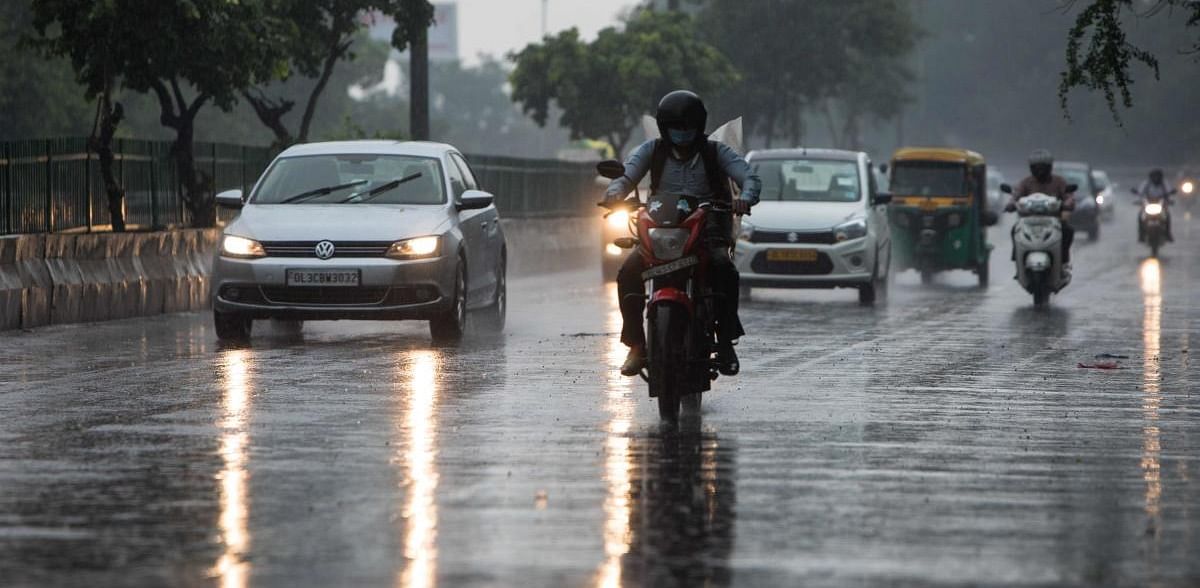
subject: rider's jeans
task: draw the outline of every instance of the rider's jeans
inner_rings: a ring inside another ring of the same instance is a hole
[[[744,332],[738,316],[738,303],[740,276],[728,254],[728,242],[717,238],[706,238],[706,244],[710,249],[710,287],[714,293],[724,295],[715,299],[717,310],[717,334],[720,341],[731,342],[742,336]],[[641,275],[645,268],[644,261],[639,251],[634,251],[626,260],[620,269],[617,277],[618,293],[623,323],[621,342],[630,347],[645,345],[645,335],[643,325],[643,314],[645,306],[645,288]]]

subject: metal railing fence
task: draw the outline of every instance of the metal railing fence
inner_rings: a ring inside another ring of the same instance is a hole
[[[88,139],[79,137],[0,142],[0,234],[109,230],[110,221],[98,156],[88,148]],[[497,156],[466,156],[482,188],[495,194],[501,214],[508,217],[577,216],[591,213],[601,193],[592,164],[547,160],[536,160]],[[182,196],[182,188],[168,141],[120,139],[114,143],[114,173],[125,190],[125,221],[130,230],[161,229],[186,225],[189,217]],[[249,191],[275,155],[271,148],[217,143],[194,144],[195,165],[207,189],[215,192],[238,188]]]

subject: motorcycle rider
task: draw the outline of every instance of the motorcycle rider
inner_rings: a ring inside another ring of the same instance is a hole
[[[732,214],[746,214],[758,200],[762,184],[744,159],[727,145],[709,139],[706,133],[707,111],[701,98],[691,91],[678,90],[666,94],[657,105],[656,118],[661,138],[647,141],[632,152],[624,164],[625,175],[610,182],[605,199],[610,203],[626,197],[647,173],[651,173],[651,193],[659,192],[696,197],[702,202],[708,201],[727,204],[730,212],[710,210],[704,237],[711,252],[710,286],[717,295],[717,359],[722,375],[736,375],[741,368],[733,345],[744,332],[738,316],[739,275],[730,258],[729,249],[732,242]],[[643,314],[645,305],[643,280],[644,260],[636,250],[626,260],[618,272],[618,293],[623,322],[621,341],[631,349],[621,369],[622,375],[635,376],[646,366],[646,351]],[[733,180],[742,190],[735,199],[730,192],[728,180]]]
[[[1025,197],[1039,192],[1062,200],[1062,210],[1071,210],[1074,205],[1074,197],[1067,191],[1068,185],[1065,179],[1052,173],[1053,165],[1053,156],[1047,149],[1036,149],[1029,156],[1030,176],[1025,178],[1017,185],[1005,210],[1009,212],[1016,210],[1016,202]],[[1070,270],[1070,250],[1074,236],[1074,229],[1067,220],[1061,220],[1062,238],[1062,261],[1064,270]],[[1014,235],[1014,257],[1015,261],[1015,233]]]
[[[1164,181],[1164,175],[1162,170],[1157,168],[1150,171],[1148,180],[1144,181],[1137,190],[1137,194],[1146,202],[1157,202],[1162,204],[1164,209],[1165,231],[1166,241],[1174,242],[1171,227],[1171,217],[1168,210],[1173,190],[1167,187]],[[1145,242],[1144,228],[1142,222],[1142,213],[1138,214],[1138,234],[1139,242]]]

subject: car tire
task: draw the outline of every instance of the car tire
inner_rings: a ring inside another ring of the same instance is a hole
[[[273,332],[292,335],[301,333],[303,329],[303,320],[271,319],[271,328]]]
[[[978,284],[981,289],[985,289],[988,287],[990,278],[990,257],[987,257],[977,269]]]
[[[483,325],[489,331],[495,333],[502,332],[505,327],[507,310],[506,255],[502,254],[498,266],[496,291],[491,304],[484,310]]]
[[[252,329],[252,319],[244,315],[236,313],[225,313],[214,310],[214,324],[218,340],[223,342],[244,343],[249,341]]]
[[[429,321],[431,337],[435,345],[455,345],[461,341],[466,331],[468,314],[466,300],[467,294],[465,263],[460,259],[456,269],[454,290],[450,307]]]
[[[744,301],[751,300],[753,292],[753,287],[748,285],[740,285],[739,290],[739,300]]]
[[[1100,227],[1098,223],[1088,231],[1088,235],[1089,241],[1097,241],[1100,237]]]

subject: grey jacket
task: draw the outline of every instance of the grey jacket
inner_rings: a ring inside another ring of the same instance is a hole
[[[690,160],[682,161],[672,156],[667,158],[660,181],[660,190],[668,193],[693,196],[703,201],[713,198],[713,191],[709,183],[701,153],[697,152]],[[761,181],[752,171],[745,160],[726,144],[718,143],[717,157],[724,173],[741,189],[739,199],[747,201],[752,205],[758,202],[761,189]],[[627,196],[650,170],[655,140],[651,140],[644,143],[632,152],[624,164],[625,175],[612,181],[606,191],[606,200],[617,200]]]

